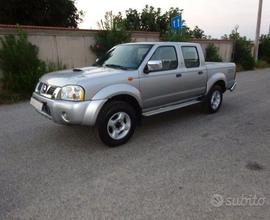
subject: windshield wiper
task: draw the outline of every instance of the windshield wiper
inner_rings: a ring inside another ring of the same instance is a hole
[[[115,68],[124,70],[128,70],[129,68],[119,65],[111,64],[105,64],[106,67]]]

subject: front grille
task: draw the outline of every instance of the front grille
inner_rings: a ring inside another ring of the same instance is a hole
[[[47,94],[52,95],[53,95],[53,94],[56,89],[57,88],[52,86],[48,88],[50,89],[47,90]]]
[[[55,90],[59,87],[53,86],[51,86],[45,83],[39,82],[39,83],[37,87],[36,92],[40,94],[49,98],[55,98],[53,97],[57,95],[58,94],[53,94],[57,91]]]

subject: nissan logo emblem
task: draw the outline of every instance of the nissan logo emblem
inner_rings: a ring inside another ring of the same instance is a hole
[[[45,83],[43,86],[43,92],[45,93],[47,90],[47,85]]]

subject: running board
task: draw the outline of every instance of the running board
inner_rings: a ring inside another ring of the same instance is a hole
[[[192,101],[187,102],[174,105],[163,107],[162,107],[158,109],[146,112],[143,113],[143,116],[147,116],[146,117],[162,113],[174,110],[185,107],[196,104],[200,103],[201,101],[196,100],[192,100]]]

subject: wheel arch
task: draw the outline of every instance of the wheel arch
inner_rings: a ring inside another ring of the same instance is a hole
[[[137,100],[137,99],[130,95],[126,94],[119,94],[121,95],[117,95],[113,96],[107,100],[106,101],[102,106],[99,111],[96,118],[95,124],[95,126],[97,122],[98,123],[101,118],[100,117],[102,113],[102,110],[105,108],[106,104],[113,102],[121,101],[127,103],[133,107],[135,111],[137,118],[137,123],[140,122],[140,121],[142,117],[142,109]]]
[[[216,81],[212,87],[216,85],[218,85],[222,88],[223,94],[226,90],[226,86],[225,81],[221,80],[218,80],[217,83]]]
[[[135,109],[139,116],[140,114],[141,116],[142,110],[142,109],[139,103],[136,98],[128,94],[118,94],[120,95],[116,95],[108,99],[106,103],[104,105],[109,102],[116,101],[123,101],[129,104]]]
[[[223,93],[226,91],[227,87],[227,82],[226,77],[224,73],[217,73],[215,74],[211,77],[210,78],[207,83],[207,89],[206,94],[208,94],[208,93],[214,85],[220,85],[223,91]]]
[[[103,99],[110,100],[116,97],[129,97],[133,100],[135,99],[137,103],[141,108],[142,106],[142,100],[140,91],[135,87],[131,85],[125,84],[115,84],[117,85],[112,85],[104,88],[97,92],[92,99],[93,100],[99,100]]]
[[[123,101],[131,105],[135,110],[139,119],[141,118],[142,110],[142,101],[139,90],[135,87],[130,85],[124,84],[118,84],[116,85],[112,85],[101,90],[92,98],[97,100],[102,99],[106,100],[106,101],[102,106],[99,111],[97,115],[96,122],[98,118],[103,107],[108,103],[114,101]]]

